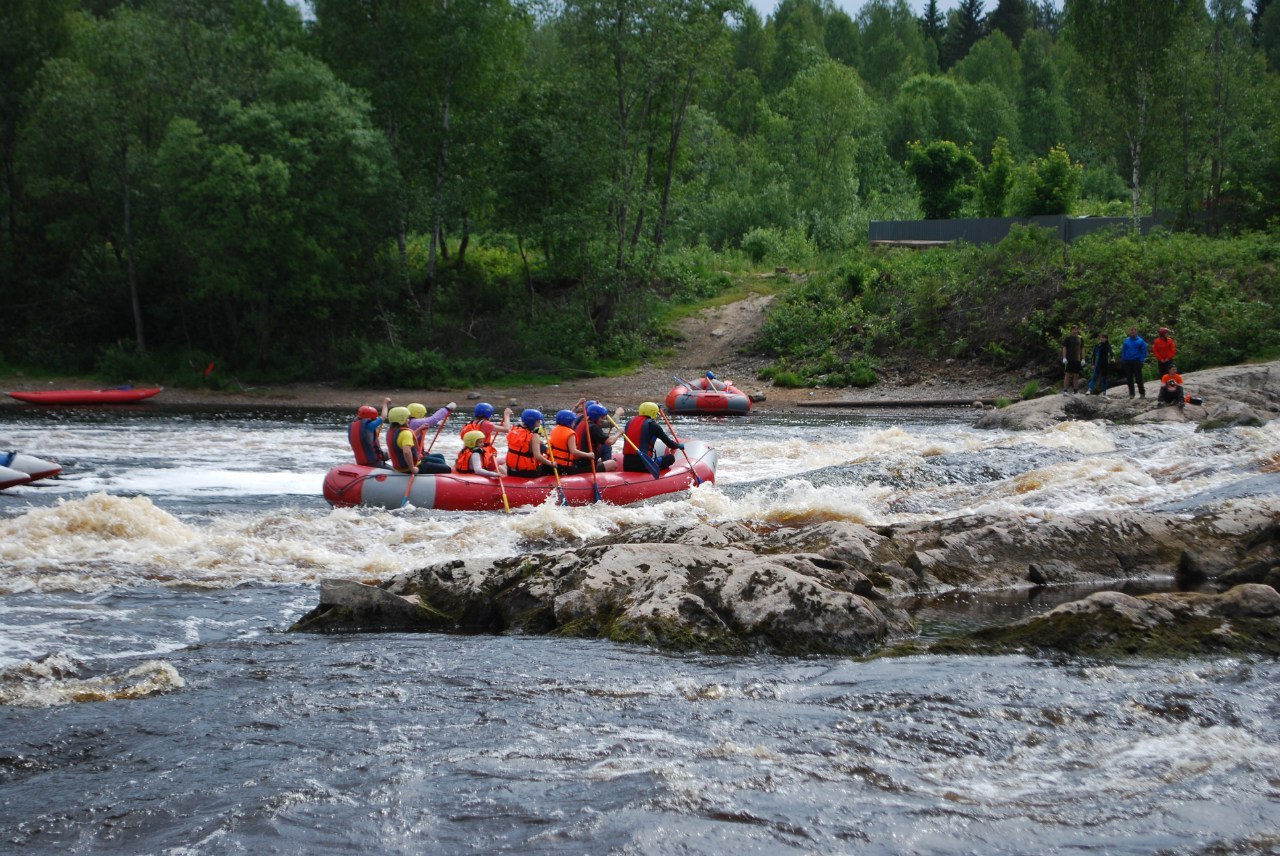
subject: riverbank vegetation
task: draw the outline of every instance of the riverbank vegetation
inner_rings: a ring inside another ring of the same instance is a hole
[[[932,2],[919,17],[902,0],[869,0],[851,15],[826,0],[785,0],[765,19],[743,0],[658,0],[640,5],[607,0],[354,3],[312,0],[305,16],[286,0],[13,0],[0,7],[0,65],[7,85],[0,99],[0,297],[6,308],[0,367],[218,385],[230,377],[438,387],[506,377],[548,378],[615,371],[663,347],[671,313],[729,293],[746,275],[793,271],[763,335],[775,382],[867,385],[893,348],[1014,365],[1044,360],[1065,323],[1118,332],[1128,323],[1174,325],[1189,368],[1273,351],[1276,219],[1280,214],[1280,5],[1223,2],[967,0],[944,16]],[[1059,213],[1132,215],[1168,211],[1170,231],[1148,239],[1109,235],[1067,246],[1027,230],[992,248],[957,247],[915,254],[867,249],[870,220]]]

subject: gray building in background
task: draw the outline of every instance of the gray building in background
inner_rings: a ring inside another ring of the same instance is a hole
[[[1014,224],[1033,225],[1054,230],[1064,242],[1070,242],[1079,237],[1102,229],[1129,229],[1133,221],[1126,217],[1073,217],[1062,215],[1023,218],[982,218],[904,221],[871,221],[869,229],[870,244],[874,246],[895,246],[922,248],[941,246],[958,241],[979,245],[998,243],[1008,234]],[[1140,221],[1140,230],[1144,235],[1163,221],[1153,217],[1143,217]]]

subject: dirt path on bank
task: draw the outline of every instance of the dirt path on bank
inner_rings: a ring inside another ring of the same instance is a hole
[[[759,399],[752,407],[762,411],[799,411],[801,404],[844,401],[898,401],[906,399],[938,399],[969,400],[1016,395],[1022,382],[1012,375],[965,363],[886,360],[881,369],[881,383],[868,389],[786,389],[758,379],[758,373],[770,360],[752,353],[773,295],[753,292],[739,301],[706,308],[677,322],[680,340],[672,354],[653,358],[630,373],[613,377],[574,379],[546,385],[492,385],[449,390],[386,388],[353,389],[333,384],[295,384],[253,387],[238,391],[167,388],[152,401],[192,405],[247,404],[313,407],[355,408],[364,403],[380,406],[383,396],[392,398],[393,405],[419,401],[431,409],[451,401],[468,411],[477,400],[490,401],[497,409],[535,407],[546,412],[573,405],[580,398],[600,400],[612,407],[620,405],[632,413],[641,400],[661,403],[674,384],[672,375],[692,379],[709,370]],[[73,377],[35,381],[19,376],[0,377],[0,390],[65,389],[96,388],[99,382]],[[29,406],[3,396],[0,406]]]

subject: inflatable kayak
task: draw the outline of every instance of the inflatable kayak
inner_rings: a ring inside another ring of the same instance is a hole
[[[500,486],[497,480],[478,475],[449,473],[445,474],[420,474],[414,478],[408,501],[415,507],[445,510],[503,510],[503,485],[511,508],[541,504],[558,492],[554,475],[528,479],[505,477]],[[692,472],[684,454],[677,450],[675,466],[661,472],[656,480],[650,473],[599,472],[597,476],[601,500],[611,505],[622,505],[689,489],[699,481],[714,482],[717,459],[716,450],[701,441],[685,440],[685,450],[694,468]],[[334,507],[369,506],[395,509],[402,507],[410,475],[354,464],[332,467],[324,481],[324,497]],[[587,505],[596,502],[593,475],[587,473],[559,478],[566,505]]]
[[[113,404],[137,402],[154,396],[161,392],[162,388],[119,387],[110,389],[92,390],[83,389],[73,390],[10,391],[6,394],[17,400],[29,403],[51,405]]]
[[[750,397],[730,383],[704,377],[695,381],[687,382],[676,379],[678,384],[668,394],[665,402],[667,410],[671,413],[689,415],[747,415],[751,407]]]
[[[62,468],[59,464],[47,461],[15,451],[0,453],[0,489],[55,476],[62,472]]]

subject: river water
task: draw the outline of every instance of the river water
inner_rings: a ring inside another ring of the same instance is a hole
[[[561,548],[631,526],[681,517],[798,526],[837,518],[873,524],[981,513],[1035,520],[1107,509],[1150,509],[1189,514],[1230,502],[1280,509],[1280,425],[1197,434],[1191,427],[1074,423],[1022,434],[970,429],[967,414],[893,413],[676,421],[677,431],[710,441],[720,451],[719,485],[632,507],[535,508],[510,515],[328,508],[319,491],[327,467],[346,458],[344,412],[266,409],[204,412],[157,405],[120,409],[0,408],[0,445],[65,463],[62,479],[0,492],[0,851],[28,853],[726,853],[1280,853],[1280,663],[1267,659],[1105,662],[1017,657],[808,658],[677,656],[639,647],[565,639],[397,634],[323,637],[282,632],[317,601],[317,580],[332,575],[373,581],[434,561]],[[911,604],[925,635],[1036,612],[1080,592],[1023,590],[938,597]],[[451,431],[436,448],[451,457],[460,444]]]

